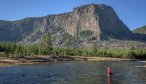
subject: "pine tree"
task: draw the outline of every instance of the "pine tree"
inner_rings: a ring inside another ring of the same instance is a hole
[[[43,54],[50,54],[52,49],[51,45],[52,45],[51,41],[51,37],[50,33],[47,33],[42,37],[41,48],[43,50]]]

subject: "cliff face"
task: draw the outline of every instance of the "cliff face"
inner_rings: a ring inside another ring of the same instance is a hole
[[[131,39],[132,35],[131,31],[126,27],[124,23],[120,20],[112,8],[103,4],[95,5],[97,4],[88,4],[90,5],[86,5],[76,8],[74,8],[72,12],[56,15],[50,15],[42,17],[30,18],[26,18],[21,20],[15,21],[0,21],[0,41],[11,41],[21,43],[30,44],[35,43],[39,43],[41,38],[44,33],[49,32],[51,33],[52,37],[52,41],[54,46],[80,46],[91,47],[92,43],[97,42],[103,40],[118,39],[120,40]]]

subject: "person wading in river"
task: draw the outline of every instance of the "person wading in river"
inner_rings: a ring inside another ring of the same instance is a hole
[[[107,67],[107,76],[111,76],[112,74],[110,67]]]

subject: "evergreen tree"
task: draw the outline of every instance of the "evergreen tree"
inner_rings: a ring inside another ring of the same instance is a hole
[[[49,32],[47,33],[42,37],[41,48],[43,51],[42,55],[43,54],[50,54],[52,49],[51,44],[52,46],[51,40],[51,36]]]
[[[96,56],[97,50],[97,45],[98,44],[94,43],[92,48],[93,50],[92,49],[94,56]]]

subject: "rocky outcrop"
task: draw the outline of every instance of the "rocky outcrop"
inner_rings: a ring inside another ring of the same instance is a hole
[[[76,46],[91,47],[93,43],[103,40],[117,39],[120,40],[131,40],[132,38],[132,34],[131,32],[126,26],[118,17],[113,8],[103,4],[95,5],[97,4],[88,4],[90,5],[85,5],[80,7],[74,8],[72,12],[68,13],[61,14],[55,15],[50,15],[42,17],[28,18],[16,21],[0,21],[0,41],[11,41],[21,43],[30,44],[35,43],[39,43],[41,38],[44,33],[49,32],[51,33],[52,37],[53,46],[71,46],[75,47]]]

